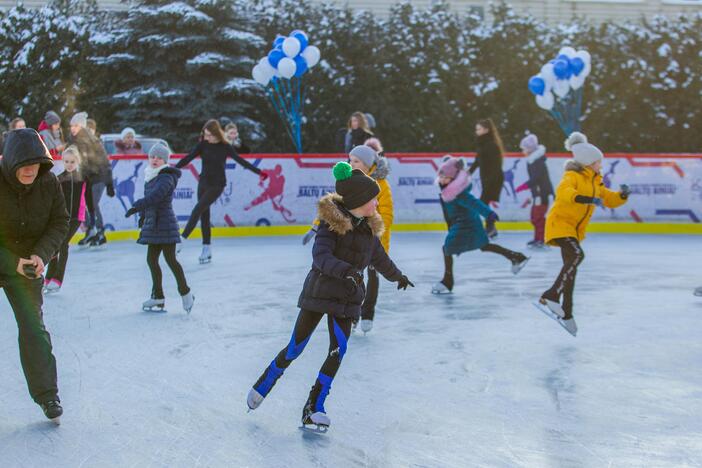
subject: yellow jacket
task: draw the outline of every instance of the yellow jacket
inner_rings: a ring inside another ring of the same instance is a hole
[[[611,191],[604,186],[602,176],[588,167],[580,171],[574,170],[573,163],[568,163],[565,173],[556,191],[555,202],[548,214],[546,222],[545,235],[546,243],[553,245],[552,240],[560,238],[573,237],[581,241],[585,238],[586,228],[595,210],[595,205],[589,204],[575,203],[575,197],[579,195],[601,199],[606,208],[616,208],[627,202],[622,198],[619,192]]]
[[[394,208],[392,194],[390,186],[386,179],[376,180],[380,188],[380,192],[378,196],[378,202],[377,211],[380,215],[383,221],[385,229],[381,238],[381,242],[387,254],[389,252],[390,244],[391,230],[394,218]]]

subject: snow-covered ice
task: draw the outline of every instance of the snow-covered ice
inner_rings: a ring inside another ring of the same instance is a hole
[[[702,301],[691,293],[702,284],[700,237],[591,235],[584,244],[586,258],[578,274],[575,299],[579,336],[574,339],[530,304],[553,280],[561,264],[558,250],[537,252],[520,276],[511,275],[508,262],[495,254],[472,252],[457,259],[454,295],[439,297],[428,292],[442,274],[441,233],[394,234],[392,252],[398,264],[418,286],[413,290],[399,293],[391,283],[383,282],[375,325],[370,335],[355,334],[326,404],[333,425],[326,436],[305,433],[298,428],[302,407],[327,350],[327,331],[323,322],[305,350],[257,411],[246,413],[246,394],[257,376],[288,340],[297,313],[296,300],[311,261],[309,246],[303,248],[298,237],[214,239],[212,265],[198,265],[199,240],[189,241],[180,257],[197,300],[191,316],[183,314],[172,277],[164,267],[168,314],[146,314],[139,309],[151,291],[144,247],[131,243],[111,243],[105,252],[72,252],[63,291],[45,299],[45,319],[54,341],[64,413],[60,428],[48,423],[28,396],[19,361],[14,320],[3,294],[0,303],[0,462],[3,467],[157,467],[238,466],[262,467],[317,466],[441,467],[702,466],[702,341],[699,336]],[[504,233],[497,242],[522,251],[528,234]]]

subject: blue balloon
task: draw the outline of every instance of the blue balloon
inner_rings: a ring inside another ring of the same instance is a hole
[[[272,67],[277,68],[278,64],[285,56],[285,55],[281,49],[277,48],[276,48],[272,50],[271,50],[268,55],[268,60]]]
[[[570,60],[570,66],[574,75],[579,76],[582,71],[583,71],[585,67],[585,63],[581,58],[577,57],[576,57]]]
[[[559,59],[553,64],[554,68],[554,73],[559,80],[567,79],[568,76],[570,72],[569,66],[570,68],[569,62]]]
[[[307,37],[305,33],[301,31],[294,31],[291,35],[290,37],[297,38],[301,45],[300,52],[300,53],[305,50],[305,49],[308,45],[308,41]]]
[[[276,37],[276,38],[273,43],[273,47],[275,48],[282,47],[282,43],[284,42],[285,38],[285,36],[278,34]]]
[[[540,96],[544,94],[546,88],[546,84],[542,77],[534,76],[529,79],[528,86],[529,90],[535,95]]]
[[[563,54],[561,54],[557,56],[556,60],[562,60],[569,61],[570,59],[567,55]]]
[[[305,73],[308,71],[308,66],[306,61],[301,55],[297,55],[294,59],[297,68],[296,69],[295,75],[296,77],[300,77]]]

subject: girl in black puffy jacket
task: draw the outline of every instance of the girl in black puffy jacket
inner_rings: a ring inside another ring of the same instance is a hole
[[[256,382],[248,395],[247,404],[252,411],[259,406],[288,366],[301,354],[316,327],[326,314],[330,341],[329,352],[303,408],[302,425],[316,425],[318,430],[325,430],[331,424],[324,407],[324,403],[347,348],[353,322],[360,317],[362,304],[365,297],[363,270],[371,265],[388,280],[398,283],[398,289],[405,289],[413,285],[388,257],[379,239],[383,231],[383,222],[376,210],[377,203],[376,198],[380,191],[377,182],[359,170],[353,170],[348,163],[342,162],[333,167],[336,180],[336,193],[325,195],[319,202],[318,218],[320,222],[313,249],[313,265],[306,279],[298,303],[300,310],[289,344],[281,350]]]

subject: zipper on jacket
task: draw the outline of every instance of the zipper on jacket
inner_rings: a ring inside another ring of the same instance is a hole
[[[591,206],[587,206],[585,215],[582,218],[577,224],[576,227],[576,236],[577,234],[580,226],[588,216]],[[595,193],[595,179],[597,175],[596,173],[595,173],[592,178],[592,197],[594,197]]]

